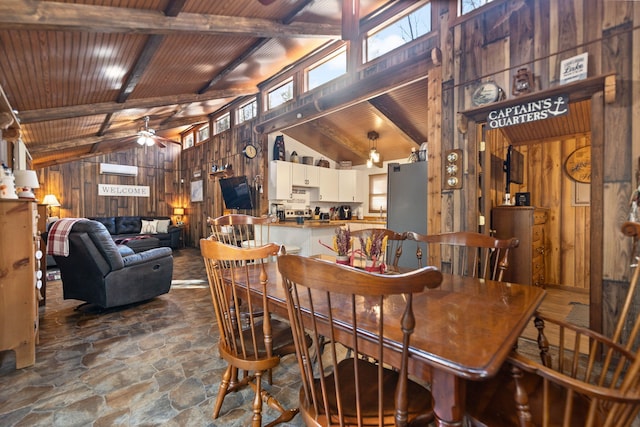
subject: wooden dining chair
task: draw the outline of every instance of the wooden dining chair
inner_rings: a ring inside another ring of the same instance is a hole
[[[433,266],[403,274],[388,275],[371,273],[325,260],[291,255],[283,255],[278,258],[278,267],[282,276],[301,375],[300,412],[307,426],[340,425],[344,426],[367,425],[387,426],[426,425],[433,420],[433,398],[427,389],[408,378],[408,352],[411,334],[416,326],[412,304],[412,295],[428,288],[439,287],[443,275]],[[312,336],[313,348],[319,348],[324,336],[328,337],[322,357],[315,358],[303,339],[306,331]],[[393,337],[402,344],[401,352],[386,354],[384,337]],[[404,315],[396,317],[385,316],[387,305],[402,308]],[[354,354],[363,354],[369,357],[346,357],[346,348],[354,348]]]
[[[211,237],[200,241],[200,248],[205,263],[214,310],[220,336],[219,347],[219,354],[228,364],[221,380],[213,414],[214,419],[218,417],[224,400],[227,395],[247,385],[251,386],[254,390],[252,427],[261,427],[262,401],[282,414],[268,426],[291,420],[298,413],[297,409],[287,410],[262,388],[262,378],[264,373],[269,372],[278,365],[282,356],[296,352],[292,334],[288,323],[271,317],[267,300],[266,286],[269,280],[276,280],[268,277],[265,266],[267,259],[276,255],[281,247],[272,243],[259,247],[244,248],[219,242]],[[249,287],[263,287],[263,297],[261,303],[257,304],[250,298]],[[250,281],[257,277],[255,283],[249,283],[244,292],[234,285],[236,280]],[[237,308],[241,299],[247,303],[247,310],[241,313]],[[245,377],[238,381],[238,370],[245,371]]]
[[[271,216],[263,216],[259,217],[242,214],[229,214],[214,218],[208,217],[207,222],[211,230],[211,235],[221,242],[232,245],[246,247],[258,247],[270,243],[270,224],[274,223],[277,219]]]
[[[403,243],[406,239],[406,235],[389,229],[381,228],[369,228],[365,229],[353,231],[352,230],[351,235],[354,240],[354,248],[362,250],[360,239],[362,236],[365,241],[368,236],[379,235],[383,237],[387,237],[387,244],[383,251],[382,257],[388,268],[394,271],[397,271],[398,264],[403,248]],[[360,250],[354,258],[358,264],[363,264],[365,260],[364,254]]]
[[[631,256],[633,268],[625,301],[612,335],[608,337],[586,328],[538,314],[535,321],[540,334],[538,341],[541,353],[540,362],[516,350],[508,359],[501,372],[492,380],[467,383],[467,417],[471,426],[575,426],[585,427],[598,426],[623,427],[632,425],[640,409],[640,355],[638,351],[640,324],[640,311],[637,307],[639,270],[636,253]],[[640,223],[629,223],[623,225],[622,230],[625,235],[632,236],[635,248],[640,237]],[[551,327],[558,328],[557,342],[549,342],[543,331]],[[581,348],[584,336],[589,338],[588,348]],[[575,335],[575,339],[569,340],[564,338],[571,333]]]
[[[427,235],[409,231],[406,235],[407,240],[417,241],[416,252],[419,267],[423,265],[423,258],[426,257],[426,264],[440,266],[443,272],[448,272],[454,274],[501,281],[505,272],[509,267],[509,254],[510,250],[517,247],[519,243],[517,238],[505,239],[500,239],[484,234],[473,232],[457,232]]]

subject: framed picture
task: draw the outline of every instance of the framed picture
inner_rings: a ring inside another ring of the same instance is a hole
[[[191,182],[190,193],[190,198],[191,202],[202,202],[203,200],[203,180],[196,180],[198,181],[193,181]]]

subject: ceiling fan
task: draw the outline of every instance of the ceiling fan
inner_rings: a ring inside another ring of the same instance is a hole
[[[165,148],[167,143],[176,143],[178,142],[156,135],[155,130],[149,127],[149,116],[144,116],[144,126],[138,132],[136,136],[136,141],[139,145],[144,146],[151,146],[155,144],[161,148]]]

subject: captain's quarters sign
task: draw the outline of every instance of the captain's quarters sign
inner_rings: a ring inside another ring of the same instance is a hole
[[[122,185],[98,184],[98,195],[103,196],[112,196],[135,197],[150,197],[150,187],[148,186]]]
[[[489,112],[487,118],[488,128],[493,129],[543,120],[568,114],[569,108],[569,96],[565,94],[561,95],[556,95],[511,106],[505,107]]]

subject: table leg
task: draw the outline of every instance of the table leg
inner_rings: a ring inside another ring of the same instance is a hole
[[[465,410],[464,406],[465,392],[465,381],[450,373],[433,368],[432,373],[432,385],[431,389],[434,400],[434,410],[436,418],[436,425],[442,427],[462,426]]]

